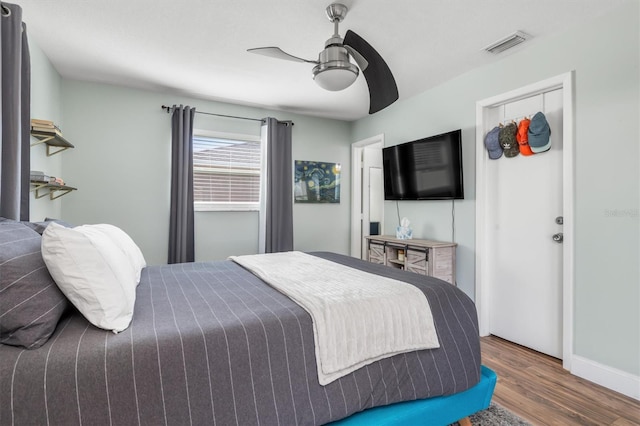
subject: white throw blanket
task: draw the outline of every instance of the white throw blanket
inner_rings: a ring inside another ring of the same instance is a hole
[[[325,385],[359,368],[378,360],[405,352],[439,347],[438,340],[429,304],[422,291],[410,284],[365,272],[301,252],[278,253],[229,257],[234,261],[289,297],[307,311],[312,316],[319,383]]]

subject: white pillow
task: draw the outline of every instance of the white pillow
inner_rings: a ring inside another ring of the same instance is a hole
[[[140,283],[141,270],[146,266],[146,262],[141,251],[130,236],[123,230],[113,225],[107,224],[97,224],[91,226],[102,231],[121,249],[129,261],[136,277],[136,283]]]
[[[49,272],[58,286],[65,295],[85,317],[91,323],[100,328],[117,332],[124,330],[129,326],[133,315],[137,284],[136,277],[130,262],[124,253],[102,229],[93,225],[85,225],[72,228],[67,228],[52,222],[42,235],[42,255]]]

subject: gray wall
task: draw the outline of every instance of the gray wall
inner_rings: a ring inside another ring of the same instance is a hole
[[[65,117],[64,134],[77,147],[62,156],[65,180],[80,189],[62,200],[62,218],[74,224],[107,222],[123,228],[139,244],[149,264],[165,264],[167,255],[170,187],[170,150],[171,118],[160,106],[164,104],[183,104],[193,106],[199,111],[256,118],[274,116],[280,120],[293,120],[293,159],[341,162],[346,176],[349,172],[350,123],[175,96],[102,84],[62,80],[62,108]],[[196,260],[217,260],[236,254],[258,253],[258,212],[196,212]],[[338,205],[294,205],[294,237],[296,250],[324,250],[349,253],[349,185],[342,185],[342,202]],[[256,122],[215,117],[197,114],[193,127],[205,130],[260,135],[260,124]]]
[[[386,145],[390,145],[459,128],[463,129],[465,201],[456,201],[456,239],[458,243],[458,284],[470,295],[474,295],[475,219],[475,149],[483,144],[475,139],[475,102],[572,70],[576,77],[576,144],[575,153],[576,182],[575,325],[575,354],[635,375],[640,374],[640,342],[639,205],[639,96],[640,65],[639,3],[634,2],[612,13],[554,38],[530,41],[531,46],[496,63],[470,72],[354,124],[353,139],[360,140],[384,132]],[[447,240],[451,234],[451,202],[400,202],[400,212],[412,221],[416,236]],[[384,218],[396,218],[395,203],[386,202]],[[393,222],[387,219],[386,232],[392,232]]]

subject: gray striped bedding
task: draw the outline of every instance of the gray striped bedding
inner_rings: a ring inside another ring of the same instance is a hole
[[[76,312],[63,318],[49,341],[34,351],[0,344],[0,425],[301,425],[321,425],[375,406],[460,392],[476,384],[480,376],[480,352],[476,312],[473,302],[457,288],[440,280],[405,272],[332,253],[314,253],[323,258],[414,284],[424,292],[430,303],[441,347],[398,355],[373,363],[325,386],[318,385],[311,320],[306,311],[247,271],[231,261],[154,266],[144,268],[138,291],[133,321],[128,330],[115,334],[95,328]]]

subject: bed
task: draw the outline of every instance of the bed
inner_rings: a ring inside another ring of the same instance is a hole
[[[475,305],[461,290],[441,280],[401,271],[334,253],[318,252],[313,255],[336,263],[409,283],[420,289],[428,298],[440,344],[440,348],[404,353],[374,362],[324,386],[318,383],[311,318],[304,309],[231,260],[213,262],[150,266],[143,269],[137,289],[133,318],[129,327],[117,334],[94,327],[73,308],[67,309],[47,342],[34,350],[0,344],[0,425],[48,424],[53,425],[158,425],[162,424],[221,425],[319,425],[347,418],[370,408],[408,401],[463,394],[479,385],[481,379],[480,350]]]

